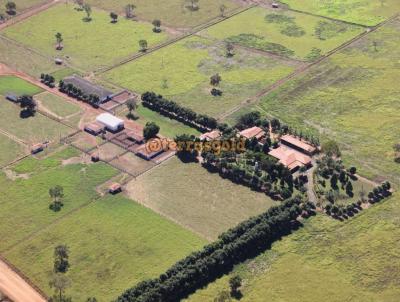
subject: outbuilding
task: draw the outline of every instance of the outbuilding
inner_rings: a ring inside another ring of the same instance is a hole
[[[98,116],[97,115],[96,121],[101,124],[105,126],[107,130],[111,131],[112,132],[117,132],[123,129],[124,129],[124,122],[122,119],[118,118],[113,115],[109,113],[103,113]]]
[[[85,125],[84,130],[89,133],[96,136],[100,134],[105,130],[105,126],[104,125],[97,122],[93,122],[95,123],[90,123]]]
[[[44,145],[40,143],[38,144],[36,144],[32,146],[31,150],[31,154],[36,154],[43,151],[44,149]]]
[[[116,194],[121,192],[122,190],[122,188],[120,184],[118,183],[114,183],[110,185],[109,189],[109,193],[112,194]]]

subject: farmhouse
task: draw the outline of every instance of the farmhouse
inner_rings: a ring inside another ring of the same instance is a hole
[[[112,92],[107,90],[100,86],[96,85],[91,82],[84,79],[78,76],[75,75],[67,77],[62,80],[66,84],[71,84],[75,87],[79,88],[85,95],[97,95],[100,99],[100,103],[108,102],[113,94]]]
[[[261,140],[266,137],[266,132],[262,129],[260,127],[254,126],[256,127],[249,128],[244,130],[240,132],[240,136],[247,138],[245,139],[249,139],[256,138],[257,140]]]
[[[306,154],[310,156],[314,155],[316,153],[317,149],[313,146],[304,141],[301,140],[291,135],[285,135],[281,137],[281,144],[283,144],[298,151]]]
[[[205,141],[211,141],[219,139],[221,136],[221,135],[220,131],[216,130],[213,130],[213,131],[205,133],[200,136],[200,140]]]
[[[100,134],[105,130],[105,126],[104,125],[97,122],[93,122],[85,125],[84,130],[89,133],[96,136]]]
[[[111,114],[107,113],[103,113],[99,115],[98,115],[96,119],[97,122],[105,126],[106,129],[112,132],[117,132],[123,129],[124,129],[124,122],[123,120],[118,118]]]
[[[310,167],[312,161],[311,157],[304,154],[294,149],[292,149],[284,145],[282,145],[279,147],[269,152],[269,156],[270,155],[278,159],[280,163],[288,168],[291,172],[295,172],[296,171],[301,167],[305,166],[306,167]]]

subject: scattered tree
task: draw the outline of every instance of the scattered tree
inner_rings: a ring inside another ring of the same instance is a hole
[[[118,19],[118,14],[114,13],[116,12],[112,12],[110,13],[111,23],[117,23]]]
[[[136,118],[135,117],[133,113],[134,109],[135,111],[137,107],[137,103],[134,98],[130,99],[126,102],[126,105],[129,111],[128,116],[128,118],[132,119]]]
[[[374,51],[377,52],[378,52],[378,42],[374,40],[373,43]]]
[[[8,1],[5,5],[6,11],[9,15],[15,15],[16,13],[16,7],[17,9],[16,3],[12,1]]]
[[[70,280],[63,274],[62,274],[57,273],[53,274],[51,279],[49,283],[50,288],[54,289],[55,290],[55,294],[49,300],[49,302],[72,302],[71,298],[65,296],[65,293],[66,289],[70,287]]]
[[[327,155],[331,157],[333,156],[338,157],[342,156],[341,155],[340,149],[336,141],[332,140],[328,140],[328,141],[323,142],[321,147],[323,152]]]
[[[133,4],[129,4],[125,6],[125,10],[126,18],[130,19],[134,17],[134,9],[137,7]]]
[[[395,157],[394,161],[397,163],[400,163],[400,143],[396,144],[393,147],[395,153]]]
[[[84,10],[86,14],[86,18],[85,16],[84,21],[88,22],[92,20],[91,17],[92,10],[90,5],[86,3],[83,6],[83,10]]]
[[[144,138],[147,140],[151,139],[152,138],[156,137],[156,136],[159,132],[160,128],[158,125],[153,122],[148,122],[144,128],[143,133]]]
[[[62,44],[63,40],[62,34],[58,32],[57,32],[55,36],[57,45],[56,48],[56,50],[62,50],[63,48]]]
[[[54,253],[54,272],[57,273],[65,273],[69,270],[68,269],[70,266],[68,259],[69,259],[69,248],[65,245],[60,245],[55,248]]]
[[[147,41],[142,39],[142,40],[139,41],[139,43],[140,51],[145,52],[147,51],[148,47],[148,43]]]
[[[186,7],[191,11],[195,11],[199,10],[199,0],[185,0],[187,1],[187,5]]]
[[[86,302],[98,302],[98,301],[95,297],[91,297],[87,299]]]
[[[210,83],[213,87],[211,91],[211,94],[214,96],[218,96],[222,95],[222,91],[218,89],[217,88],[222,80],[221,76],[218,73],[210,77]]]
[[[227,302],[232,301],[231,297],[228,291],[223,291],[218,294],[218,295],[214,300],[214,302]]]
[[[226,42],[226,47],[227,57],[232,57],[234,54],[234,44],[230,42],[228,42],[227,44]]]
[[[50,205],[49,208],[54,211],[56,212],[61,210],[61,209],[63,205],[62,200],[63,196],[64,198],[63,187],[56,185],[56,186],[49,189],[49,194],[53,201]]]
[[[348,181],[345,188],[346,192],[346,193],[349,197],[353,197],[354,195],[353,190],[353,186],[351,182],[352,181]]]
[[[231,296],[237,299],[239,299],[240,298],[242,294],[241,293],[240,288],[242,285],[242,280],[240,276],[236,275],[236,276],[230,278],[229,282],[230,288],[230,292]]]
[[[225,17],[225,12],[227,8],[226,5],[222,4],[221,4],[219,8],[221,17]]]
[[[162,32],[161,31],[161,21],[158,19],[154,19],[152,23],[154,27],[153,30],[153,32],[158,33]]]
[[[83,10],[84,0],[75,0],[75,3],[79,6],[78,10],[82,11]]]
[[[338,188],[338,177],[336,173],[334,173],[331,178],[330,180],[331,186],[331,187],[333,190],[337,190]]]

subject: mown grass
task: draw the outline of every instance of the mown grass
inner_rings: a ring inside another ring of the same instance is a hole
[[[0,96],[0,128],[9,133],[15,136],[28,144],[34,144],[46,141],[44,140],[55,141],[68,134],[74,130],[38,113],[35,116],[27,118],[21,118],[20,115],[21,108],[19,106],[8,101],[4,98]]]
[[[131,62],[123,65],[103,74],[106,79],[119,85],[141,93],[148,91],[155,91],[171,99],[200,113],[205,113],[216,116],[239,104],[265,87],[293,71],[296,65],[284,61],[274,60],[268,57],[238,49],[233,57],[227,57],[224,43],[213,42],[199,37],[191,37]],[[213,97],[210,92],[210,77],[217,72],[222,76],[221,89],[224,94],[220,97]]]
[[[258,7],[256,7],[247,11],[203,31],[201,34],[209,37],[232,42],[249,47],[269,51],[279,55],[296,58],[304,60],[311,60],[313,56],[312,50],[315,48],[320,50],[321,55],[335,48],[364,31],[362,27],[350,25],[321,18],[291,11],[273,11]]]
[[[18,143],[7,137],[6,135],[0,134],[0,165],[4,165],[11,162],[20,156],[24,155],[26,151],[23,145],[21,145]]]
[[[361,174],[379,181],[388,178],[399,185],[400,165],[394,162],[394,156],[393,145],[400,142],[400,134],[397,126],[400,121],[400,104],[398,100],[399,90],[396,79],[400,76],[398,65],[400,58],[400,39],[398,33],[400,22],[396,21],[363,38],[352,46],[336,54],[327,61],[313,68],[310,72],[296,80],[291,81],[275,92],[262,99],[259,106],[267,114],[277,116],[287,123],[299,129],[306,127],[320,133],[322,137],[335,139],[341,145],[346,165],[359,167]]]
[[[26,94],[29,95],[34,95],[42,91],[42,89],[24,80],[14,76],[0,76],[0,95],[4,96],[9,93],[16,94],[17,96]]]
[[[195,26],[206,22],[221,15],[219,9],[222,4],[226,6],[226,12],[239,7],[239,5],[233,1],[225,0],[203,0],[199,2],[199,9],[196,11],[192,11],[185,5],[189,1],[177,0],[161,1],[155,0],[136,0],[134,3],[136,7],[135,14],[139,19],[143,19],[151,22],[155,19],[160,19],[162,23],[168,26],[180,28],[194,27]],[[109,11],[114,11],[119,13],[121,17],[125,15],[125,6],[132,3],[132,1],[126,0],[90,0],[86,1],[94,6],[102,8]]]
[[[74,114],[80,112],[81,110],[79,106],[68,101],[58,96],[48,92],[46,92],[36,96],[35,99],[40,102],[41,105],[52,113],[59,117],[64,118]]]
[[[398,269],[400,265],[399,242],[400,231],[399,211],[400,199],[397,195],[381,204],[374,206],[352,219],[343,223],[332,219],[324,215],[319,215],[306,222],[303,228],[273,245],[271,249],[255,259],[237,267],[232,274],[221,279],[198,292],[187,300],[193,302],[202,301],[212,301],[222,291],[229,291],[228,281],[231,276],[238,275],[242,276],[244,285],[242,289],[243,297],[240,301],[262,302],[267,296],[269,301],[328,301],[336,302],[349,300],[354,301],[397,301],[400,294],[400,273]]]
[[[172,158],[160,166],[153,169],[130,183],[127,188],[129,196],[162,214],[209,239],[214,239],[222,232],[253,215],[259,214],[276,203],[264,194],[255,192],[246,187],[238,185],[223,179],[217,174],[210,173],[199,165],[195,163],[185,164],[176,158]]]
[[[288,4],[290,8],[296,9],[302,11],[337,19],[369,26],[375,25],[385,20],[400,11],[400,3],[396,0],[335,0],[331,1],[315,0],[305,0],[300,2],[296,0],[283,0],[280,2]]]
[[[70,259],[71,267],[67,275],[70,279],[72,285],[68,292],[74,300],[83,301],[90,296],[96,296],[99,300],[109,301],[119,295],[126,289],[145,279],[156,277],[176,261],[193,251],[202,247],[205,242],[188,231],[174,224],[132,201],[120,196],[110,196],[99,200],[60,221],[17,246],[4,254],[6,258],[18,267],[48,294],[53,292],[48,286],[49,276],[53,267],[53,257],[54,247],[60,244],[66,244],[70,250]],[[85,188],[84,184],[78,185],[74,187],[86,191],[89,187],[93,190],[92,186]]]
[[[49,9],[29,18],[22,22],[9,27],[2,31],[3,34],[25,45],[38,50],[47,55],[60,57],[81,69],[93,70],[94,68],[107,66],[117,62],[121,59],[137,53],[140,49],[138,42],[142,39],[147,40],[149,47],[153,46],[167,39],[168,35],[164,33],[153,33],[151,24],[142,22],[134,22],[121,18],[118,22],[114,24],[110,22],[110,18],[108,13],[94,8],[91,16],[92,20],[89,22],[84,22],[85,13],[74,9],[75,5],[71,3],[55,5]],[[64,48],[61,52],[55,49],[56,44],[55,35],[59,31],[63,36],[63,42]]]

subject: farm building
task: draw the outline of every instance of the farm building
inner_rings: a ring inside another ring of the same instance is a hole
[[[140,135],[142,134],[136,132],[136,131],[131,130],[126,133],[129,140],[133,141],[139,144],[140,144],[144,143],[144,139],[143,135]]]
[[[220,131],[216,130],[213,130],[213,131],[205,133],[200,136],[200,140],[205,141],[211,141],[219,139],[221,136],[221,135]]]
[[[84,130],[89,133],[96,136],[100,134],[105,130],[105,126],[104,125],[97,122],[93,122],[85,125]]]
[[[116,194],[122,191],[122,188],[120,184],[118,183],[112,183],[114,184],[110,185],[109,189],[109,193],[112,194]]]
[[[97,122],[105,126],[106,129],[112,132],[117,132],[123,129],[124,129],[124,122],[123,120],[118,118],[111,114],[107,113],[103,113],[99,115],[98,115],[96,119]]]
[[[18,103],[19,101],[19,97],[16,95],[11,93],[6,95],[6,99],[14,103]]]
[[[240,136],[245,137],[243,138],[249,139],[256,138],[257,140],[261,140],[266,137],[267,133],[262,129],[260,127],[254,126],[256,127],[249,128],[244,130],[240,132]]]
[[[74,75],[73,76],[69,76],[63,79],[64,84],[71,84],[75,87],[79,88],[85,95],[97,95],[100,99],[100,103],[108,102],[113,94],[112,92],[107,90],[100,86],[96,85],[91,82],[84,79],[78,76]]]
[[[31,150],[31,154],[36,154],[43,151],[44,149],[44,145],[40,143],[38,144],[36,144],[32,146]]]
[[[304,141],[301,140],[291,135],[285,135],[281,137],[281,144],[288,146],[298,151],[306,154],[310,156],[314,155],[318,149]]]
[[[269,152],[269,156],[270,155],[279,160],[280,163],[288,168],[291,172],[295,172],[296,171],[301,167],[305,166],[306,167],[310,167],[312,162],[312,161],[311,157],[304,154],[296,150],[295,150],[283,145]]]
[[[136,151],[136,155],[148,161],[152,160],[154,158],[164,152],[164,151],[161,147],[159,151],[154,151],[148,150],[148,149],[146,145],[141,145]]]
[[[133,94],[126,90],[123,90],[110,96],[110,100],[117,103],[122,104],[126,103],[129,99],[136,99],[136,98]]]

